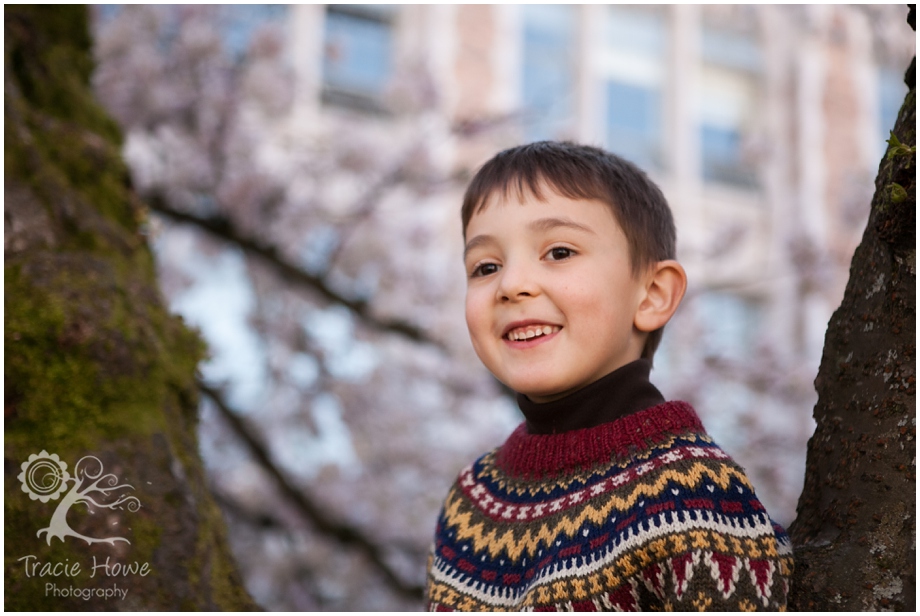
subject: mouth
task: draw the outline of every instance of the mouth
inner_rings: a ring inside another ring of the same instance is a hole
[[[562,330],[561,326],[545,324],[529,324],[510,328],[502,337],[506,340],[511,341],[526,341],[554,334]]]

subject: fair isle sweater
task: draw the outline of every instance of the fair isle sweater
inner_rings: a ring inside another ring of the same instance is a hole
[[[684,402],[666,402],[648,381],[649,363],[639,360],[560,401],[540,406],[518,396],[526,420],[502,445],[463,470],[448,495],[440,516],[428,568],[427,597],[429,611],[784,610],[793,564],[791,546],[784,529],[772,522],[742,469],[710,439],[693,409]]]

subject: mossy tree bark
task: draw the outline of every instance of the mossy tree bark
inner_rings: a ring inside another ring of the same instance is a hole
[[[916,264],[915,211],[916,146],[915,60],[905,77],[909,90],[893,131],[894,136],[880,166],[868,224],[852,262],[849,282],[842,303],[830,321],[821,365],[815,383],[819,398],[814,413],[818,428],[809,443],[805,484],[790,532],[795,547],[796,573],[790,598],[790,610],[915,610],[915,417]]]
[[[142,231],[143,208],[130,189],[116,125],[95,103],[88,84],[92,67],[86,7],[6,6],[5,13],[5,606],[6,610],[242,610],[256,607],[241,586],[230,556],[220,513],[209,495],[196,441],[196,365],[205,353],[201,340],[165,309],[156,285],[154,261]]]

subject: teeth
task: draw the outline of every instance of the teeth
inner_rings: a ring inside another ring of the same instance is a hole
[[[559,331],[561,328],[557,326],[552,326],[546,325],[544,326],[530,326],[512,331],[507,334],[508,340],[517,341],[528,340],[540,336],[548,335]]]

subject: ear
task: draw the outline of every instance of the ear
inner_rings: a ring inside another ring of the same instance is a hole
[[[645,281],[645,295],[640,302],[634,320],[635,327],[642,332],[650,332],[660,329],[670,320],[683,298],[687,285],[687,278],[684,269],[676,260],[665,260],[656,263],[649,272]]]

